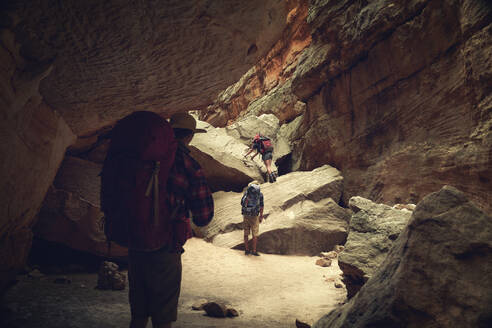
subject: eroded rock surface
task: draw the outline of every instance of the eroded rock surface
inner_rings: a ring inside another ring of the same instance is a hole
[[[491,122],[491,94],[492,60],[488,55],[492,50],[492,7],[485,1],[428,1],[418,0],[403,2],[375,1],[365,3],[346,1],[316,1],[310,6],[308,21],[313,29],[313,42],[303,53],[295,70],[292,85],[295,94],[307,104],[301,129],[303,139],[296,151],[294,168],[309,169],[328,162],[343,172],[346,184],[345,201],[355,194],[385,203],[417,202],[425,195],[448,183],[457,186],[484,208],[490,210],[492,165],[490,150],[492,143]]]
[[[53,70],[40,85],[41,94],[54,110],[59,111],[77,135],[87,135],[135,110],[153,110],[170,114],[199,107],[211,102],[220,91],[235,81],[268,52],[284,31],[288,9],[286,2],[273,0],[229,1],[177,0],[153,3],[125,1],[85,2],[71,0],[60,3],[49,0],[39,0],[30,2],[16,1],[8,7],[7,29],[16,31],[15,39],[19,44],[25,56],[51,65]]]
[[[36,236],[45,240],[61,243],[71,248],[88,252],[100,256],[122,257],[127,255],[127,249],[112,242],[110,254],[108,252],[108,247],[103,230],[103,214],[100,209],[100,201],[99,197],[101,165],[73,157],[66,157],[56,177],[53,185],[48,192],[38,216],[38,221],[33,229]]]
[[[313,327],[319,328],[324,327],[454,327],[488,327],[491,321],[492,291],[492,218],[475,206],[463,193],[452,187],[446,186],[439,191],[426,196],[417,206],[410,221],[398,238],[382,264],[368,281],[349,302],[320,319]]]
[[[261,252],[275,254],[317,255],[321,251],[331,250],[335,245],[346,242],[348,221],[350,217],[350,211],[339,207],[330,197],[316,202],[305,200],[293,205],[281,213],[277,212],[270,213],[265,221],[260,225],[259,232],[257,250]],[[242,224],[235,225],[236,230],[215,236],[212,243],[218,246],[239,249],[244,249]]]
[[[258,116],[262,114],[274,114],[279,118],[281,123],[289,122],[301,114],[305,105],[291,92],[291,80],[302,52],[311,42],[310,28],[306,22],[310,1],[305,0],[286,1],[289,11],[286,21],[287,25],[281,37],[264,57],[235,83],[231,85],[217,96],[212,104],[201,112],[200,118],[216,126],[223,127],[233,122],[239,117],[252,113]]]
[[[0,293],[9,279],[23,266],[30,248],[32,236],[30,228],[68,147],[75,143],[75,138],[90,140],[118,119],[135,110],[151,110],[169,116],[173,113],[197,108],[211,103],[219,92],[238,79],[264,56],[281,36],[286,26],[290,8],[286,2],[273,0],[229,1],[177,0],[151,3],[144,1],[92,1],[14,0],[0,3],[0,115],[0,129],[2,137],[0,155],[2,159],[0,199]]]
[[[254,136],[258,133],[271,139],[274,147],[273,156],[274,154],[273,163],[277,159],[287,155],[291,152],[290,144],[286,134],[282,134],[280,128],[279,120],[274,114],[263,114],[258,116],[254,115],[249,115],[224,128],[227,134],[241,141],[250,148]]]
[[[327,163],[341,170],[345,178],[344,203],[352,196],[359,195],[383,203],[416,203],[425,195],[447,184],[456,185],[486,210],[491,211],[492,165],[490,153],[492,142],[491,90],[492,62],[490,54],[492,50],[492,7],[487,1],[419,0],[395,2],[381,0],[368,2],[346,1],[310,1],[304,12],[307,24],[303,25],[304,36],[296,41],[304,44],[297,54],[294,66],[282,67],[273,57],[266,67],[257,65],[235,84],[226,89],[204,115],[204,119],[219,125],[231,124],[241,117],[273,112],[283,124],[303,114],[297,133],[299,137],[292,142],[291,170],[309,170]],[[269,73],[268,83],[255,78]],[[276,65],[278,74],[269,74]]]
[[[377,204],[361,197],[352,197],[349,201],[349,207],[355,212],[350,219],[349,234],[343,251],[340,253],[338,263],[344,274],[344,282],[347,288],[347,294],[348,298],[352,298],[362,286],[373,274],[386,257],[394,242],[407,224],[411,216],[412,212],[405,209],[401,210],[395,209],[383,204]]]
[[[282,254],[305,254],[314,255],[322,251],[331,250],[334,246],[345,242],[350,211],[342,208],[333,200],[340,200],[343,179],[337,170],[326,165],[311,172],[295,172],[279,177],[274,184],[262,184],[261,188],[264,198],[266,222],[260,225],[260,234],[258,244],[258,250],[262,252]],[[243,242],[242,220],[240,201],[243,193],[223,192],[218,192],[214,194],[215,208],[215,217],[207,227],[194,227],[195,233],[219,246],[240,248]]]
[[[203,169],[208,182],[212,190],[240,191],[250,182],[254,180],[263,183],[266,170],[261,160],[261,156],[253,161],[245,159],[244,156],[248,147],[242,143],[237,139],[230,136],[222,128],[215,128],[203,122],[199,122],[199,128],[207,128],[207,133],[196,133],[188,148],[191,150],[191,155],[199,162]]]

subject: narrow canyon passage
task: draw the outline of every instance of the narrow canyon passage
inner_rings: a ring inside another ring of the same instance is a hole
[[[183,212],[180,203],[163,198],[164,209],[158,206],[159,178],[169,187],[162,159],[175,168],[183,168],[186,153],[201,167],[213,197],[213,221],[200,225],[200,217],[212,216],[210,197],[203,197],[202,215],[192,215],[198,221],[182,230],[189,239],[183,258],[183,280],[176,327],[295,327],[297,317],[312,328],[425,327],[492,327],[492,0],[337,1],[323,0],[182,0],[153,1],[119,0],[1,0],[0,6],[0,328],[77,327],[127,327],[131,318],[127,287],[119,291],[121,274],[106,262],[108,290],[97,289],[100,263],[111,257],[127,275],[128,248],[118,245],[106,228],[111,226],[104,195],[111,194],[117,209],[139,197],[120,195],[123,174],[115,174],[109,190],[101,180],[118,121],[132,113],[146,111],[162,122],[189,113],[196,119],[195,134],[178,162],[168,151],[152,161],[152,178],[145,179],[146,195],[153,189],[152,213]],[[264,203],[257,247],[260,257],[244,256],[242,195],[252,181],[260,185]],[[238,317],[222,319],[209,317],[191,307],[202,300],[222,302],[240,312]],[[159,238],[182,236],[173,229],[147,229]],[[270,143],[253,156],[255,136]],[[200,194],[183,187],[173,191],[174,196]],[[42,252],[45,262],[34,260]],[[133,136],[121,144],[133,144]],[[108,255],[108,239],[114,241]]]
[[[317,257],[301,256],[288,256],[264,254],[259,257],[245,256],[242,251],[218,247],[197,238],[193,238],[187,242],[183,256],[183,280],[178,312],[178,320],[173,327],[294,327],[296,319],[313,322],[322,315],[331,311],[337,305],[345,300],[346,294],[345,288],[334,288],[334,280],[340,277],[341,272],[336,261],[326,268],[315,265]],[[66,275],[71,280],[71,284],[58,284],[53,282],[61,275],[45,275],[39,278],[30,278],[26,276],[19,276],[19,283],[9,290],[5,297],[6,305],[11,311],[0,322],[2,327],[50,328],[61,327],[126,327],[130,319],[128,300],[128,289],[121,291],[105,291],[94,289],[97,283],[97,274],[80,274]],[[239,311],[239,317],[218,319],[205,316],[203,311],[192,311],[192,305],[201,299],[212,301],[222,301]]]

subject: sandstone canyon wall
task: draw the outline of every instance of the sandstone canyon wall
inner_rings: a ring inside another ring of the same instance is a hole
[[[201,119],[206,121],[217,127],[223,127],[235,121],[239,117],[253,114],[257,116],[272,113],[276,115],[282,123],[290,121],[302,113],[304,106],[291,91],[292,76],[295,70],[302,52],[311,42],[310,28],[306,19],[308,14],[309,0],[288,0],[287,2],[289,12],[287,18],[287,25],[281,37],[264,57],[234,84],[222,91],[212,104],[208,106],[199,113]]]
[[[2,138],[0,144],[1,169],[0,210],[0,292],[14,273],[24,265],[30,246],[35,217],[63,159],[68,146],[78,150],[98,140],[98,135],[118,119],[135,110],[150,110],[169,116],[174,113],[201,107],[212,102],[219,92],[235,81],[268,52],[283,32],[287,22],[288,4],[279,0],[236,0],[98,1],[13,0],[0,2],[0,131]]]
[[[303,125],[304,139],[298,150],[299,169],[308,169],[327,162],[341,170],[346,180],[345,196],[362,195],[374,200],[392,203],[419,201],[422,197],[446,184],[454,185],[482,206],[491,211],[492,165],[491,101],[492,45],[491,3],[486,1],[458,1],[434,0],[430,1],[376,1],[364,6],[346,1],[339,9],[330,2],[314,9],[308,19],[313,26],[315,40],[301,60],[308,64],[298,66],[294,75],[293,92],[307,103]]]
[[[0,111],[2,115],[0,153],[2,160],[0,198],[0,292],[11,274],[23,266],[30,246],[35,218],[68,148],[70,154],[99,164],[104,154],[104,134],[116,120],[135,110],[150,110],[169,116],[176,112],[199,109],[201,118],[216,126],[225,127],[249,115],[275,114],[290,138],[289,170],[308,170],[328,164],[339,169],[344,177],[343,199],[346,205],[350,196],[359,195],[381,203],[416,203],[425,195],[447,184],[455,186],[488,211],[492,210],[492,94],[492,5],[486,0],[337,1],[333,0],[240,0],[96,1],[17,0],[0,4]]]
[[[292,144],[292,170],[309,170],[327,163],[341,170],[345,180],[344,203],[352,196],[359,195],[383,203],[416,203],[426,195],[449,183],[462,190],[489,212],[492,208],[492,115],[492,81],[492,5],[486,0],[473,0],[350,1],[311,0],[301,12],[306,22],[298,25],[297,33],[289,35],[295,44],[305,46],[297,48],[294,67],[284,65],[277,59],[293,55],[289,47],[284,47],[274,56],[267,57],[218,97],[214,104],[203,111],[202,118],[217,124],[227,124],[245,115],[256,115],[262,112],[272,112],[286,122],[299,115],[302,121]],[[263,82],[259,77],[269,75],[269,82]],[[289,44],[288,39],[278,43]]]

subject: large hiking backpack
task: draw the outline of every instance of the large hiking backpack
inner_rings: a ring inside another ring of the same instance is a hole
[[[173,243],[172,215],[171,211],[172,205],[168,196],[167,183],[170,170],[174,162],[177,145],[172,128],[169,123],[158,115],[151,112],[141,111],[133,113],[119,121],[111,132],[111,141],[101,174],[101,208],[105,215],[104,224],[104,229],[109,245],[111,241],[130,248],[140,250],[154,250]]]
[[[265,136],[260,136],[260,139],[259,139],[261,146],[260,151],[263,155],[266,152],[272,152],[273,150],[273,144],[270,138],[269,138]]]
[[[243,195],[241,202],[242,210],[242,214],[248,216],[255,216],[259,215],[260,209],[260,196],[261,198],[260,186],[255,184],[251,184],[247,189]]]

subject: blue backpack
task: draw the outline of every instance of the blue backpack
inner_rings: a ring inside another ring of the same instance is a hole
[[[261,198],[260,185],[253,184],[248,187],[241,200],[242,210],[242,214],[248,216],[258,216],[260,212],[260,196]]]

